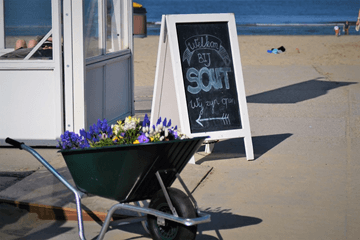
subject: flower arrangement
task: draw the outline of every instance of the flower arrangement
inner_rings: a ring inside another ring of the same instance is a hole
[[[79,149],[100,147],[127,144],[135,144],[164,141],[188,138],[183,134],[177,130],[177,126],[173,127],[171,125],[171,120],[167,121],[166,117],[162,122],[161,116],[155,125],[150,126],[150,121],[146,113],[142,123],[139,118],[134,118],[130,116],[125,119],[124,122],[119,121],[114,125],[109,126],[105,118],[102,122],[99,118],[98,123],[91,126],[88,132],[83,129],[80,130],[80,134],[68,131],[61,135],[58,147],[62,149]]]

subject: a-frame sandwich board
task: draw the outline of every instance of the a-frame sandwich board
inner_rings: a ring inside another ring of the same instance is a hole
[[[176,15],[164,15],[162,18],[154,88],[150,123],[155,123],[160,116],[171,118],[173,125],[178,125],[181,131],[190,137],[209,136],[206,141],[209,144],[222,139],[244,138],[246,156],[248,160],[254,159],[253,148],[246,99],[234,14],[226,13],[224,14],[198,14]],[[210,152],[212,147],[207,146]],[[190,160],[194,163],[194,159]]]

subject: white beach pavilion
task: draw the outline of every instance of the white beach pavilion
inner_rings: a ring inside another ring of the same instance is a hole
[[[78,132],[83,128],[87,129],[99,119],[106,118],[110,124],[129,115],[134,115],[133,46],[133,10],[132,1],[128,0],[26,0],[22,1],[0,0],[0,145],[4,145],[7,136],[34,146],[53,146],[57,144],[57,139],[66,130]],[[14,57],[14,48],[17,37],[27,41],[37,36],[29,34],[33,29],[40,33],[41,37],[37,45],[32,49],[25,49],[26,55]],[[15,14],[21,15],[21,19],[29,19],[35,17],[38,23],[27,26],[28,21],[11,26],[11,17]],[[52,37],[52,49],[49,54],[43,54],[41,50],[44,43]],[[34,12],[32,4],[39,4],[38,13]]]

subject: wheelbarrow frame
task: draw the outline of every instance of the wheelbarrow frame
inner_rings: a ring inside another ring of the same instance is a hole
[[[145,207],[141,207],[137,201],[137,206],[131,205],[127,203],[117,203],[110,208],[107,214],[97,239],[102,240],[104,237],[110,223],[112,216],[116,210],[121,209],[137,212],[139,216],[143,216],[143,214],[148,214],[157,217],[157,223],[162,226],[167,220],[179,223],[188,226],[192,226],[204,223],[211,222],[210,215],[202,213],[199,209],[196,201],[177,171],[174,168],[170,169],[158,170],[155,174],[168,204],[172,214],[165,213],[157,210]],[[192,202],[197,212],[198,217],[194,218],[185,218],[179,217],[170,199],[168,192],[160,174],[163,172],[165,173],[170,172],[175,172],[175,175],[184,189],[189,198]],[[26,151],[30,153],[61,182],[74,194],[76,202],[76,207],[78,226],[78,235],[81,240],[85,240],[83,219],[82,214],[81,199],[87,194],[78,190],[73,186],[46,161],[42,156],[33,149],[22,142],[21,143],[11,138],[6,138],[5,142],[18,148]],[[145,222],[141,221],[143,226],[148,233],[148,230]]]

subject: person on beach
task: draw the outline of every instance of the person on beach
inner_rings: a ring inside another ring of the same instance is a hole
[[[24,48],[32,48],[36,46],[37,42],[35,39],[33,39],[29,40],[28,44],[25,43],[27,42],[23,39],[18,39],[15,44],[15,46],[14,50],[16,50]]]
[[[44,36],[40,36],[35,39],[33,39],[29,40],[28,44],[25,43],[27,42],[23,39],[19,39],[16,41],[14,50],[22,49],[27,48],[34,48],[43,37]],[[51,49],[52,47],[52,37],[49,37],[44,43],[41,47],[43,49]]]
[[[360,27],[360,8],[359,10],[358,16],[355,29],[357,31],[359,31]]]
[[[25,40],[23,39],[18,39],[15,44],[15,50],[13,51],[0,56],[0,60],[17,59],[21,58],[22,59],[26,57],[38,43],[44,36],[40,36],[35,39],[30,40],[27,45]],[[32,56],[32,58],[52,59],[52,37],[49,37],[42,45]]]
[[[345,33],[345,35],[349,35],[349,23],[347,20],[346,23],[344,25],[344,29],[343,29]]]
[[[338,37],[339,35],[339,31],[340,33],[339,28],[337,25],[334,27],[335,35],[336,36]]]

